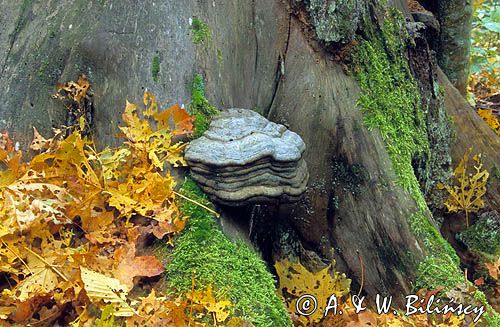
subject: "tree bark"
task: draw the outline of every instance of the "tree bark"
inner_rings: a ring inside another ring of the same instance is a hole
[[[455,167],[462,159],[466,150],[472,147],[474,154],[481,154],[484,164],[484,168],[490,172],[490,179],[485,199],[487,204],[493,209],[498,211],[500,208],[500,186],[498,173],[500,158],[500,139],[495,133],[481,118],[464,98],[460,96],[459,91],[451,85],[446,75],[440,70],[438,72],[439,83],[444,86],[445,94],[445,108],[453,120],[454,140],[451,148],[452,152],[453,164]]]
[[[261,250],[273,259],[289,250],[317,269],[333,258],[337,260],[337,269],[348,273],[358,287],[363,275],[366,294],[394,294],[399,302],[411,289],[411,281],[415,276],[418,262],[424,257],[422,242],[410,230],[407,218],[417,210],[415,202],[395,181],[396,177],[382,137],[377,130],[369,130],[363,126],[362,114],[356,105],[360,90],[357,82],[315,38],[301,16],[294,16],[288,2],[278,0],[196,1],[65,1],[51,2],[25,1],[21,4],[6,0],[0,0],[3,11],[0,18],[6,32],[0,35],[0,130],[7,130],[26,150],[34,126],[48,138],[51,128],[64,124],[66,115],[62,106],[51,99],[55,83],[75,80],[82,72],[92,80],[95,97],[94,135],[100,146],[113,145],[125,99],[139,104],[144,87],[153,92],[164,108],[176,102],[188,103],[190,95],[189,85],[195,73],[202,72],[205,77],[209,101],[221,108],[237,107],[252,108],[301,135],[307,146],[306,158],[311,174],[309,189],[303,201],[297,206],[267,209],[259,215],[232,211],[235,216],[254,217],[256,222],[276,233],[260,236]],[[456,159],[463,153],[462,148],[473,145],[485,152],[491,163],[498,162],[498,139],[494,140],[482,121],[465,110],[464,100],[441,73],[440,80],[446,91],[446,105],[460,131],[453,152]],[[212,36],[199,45],[193,44],[190,23],[197,16],[209,25]],[[151,74],[153,62],[160,62],[157,78]],[[490,194],[493,205],[498,205],[498,192]],[[393,1],[407,14],[405,1]],[[477,126],[482,134],[473,136]],[[266,246],[279,247],[276,252]]]
[[[440,23],[441,29],[438,53],[438,63],[451,82],[459,91],[463,96],[466,95],[466,90],[469,73],[470,49],[471,45],[472,11],[472,0],[439,0],[437,7],[437,17]]]

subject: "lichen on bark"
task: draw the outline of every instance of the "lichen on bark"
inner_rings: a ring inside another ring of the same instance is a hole
[[[367,14],[367,2],[363,0],[291,0],[292,5],[304,5],[307,12],[313,25],[318,39],[326,42],[345,43],[352,41],[359,26]]]

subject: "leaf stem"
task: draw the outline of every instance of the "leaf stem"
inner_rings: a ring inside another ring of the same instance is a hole
[[[174,194],[182,198],[199,206],[212,213],[218,218],[220,217],[220,214],[208,207],[198,202],[183,195],[182,194],[175,191],[172,191]]]

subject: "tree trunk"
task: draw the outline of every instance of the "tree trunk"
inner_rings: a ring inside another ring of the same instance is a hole
[[[436,17],[440,25],[440,29],[436,48],[439,64],[451,82],[459,91],[462,95],[466,95],[466,89],[469,73],[470,49],[471,44],[472,14],[473,9],[472,4],[473,0],[420,0],[419,3],[421,3],[425,9],[433,13]]]
[[[451,82],[459,91],[462,95],[466,95],[466,89],[469,73],[470,49],[471,45],[472,11],[472,0],[439,0],[437,7],[437,17],[441,25],[440,44],[438,51],[438,63],[448,77]]]
[[[423,241],[409,227],[408,217],[418,210],[414,199],[397,184],[394,170],[380,131],[364,128],[362,114],[356,104],[361,90],[355,78],[348,74],[332,50],[352,40],[340,37],[326,42],[314,34],[313,11],[304,11],[312,1],[248,0],[228,1],[69,1],[46,2],[26,0],[22,3],[0,0],[3,9],[0,18],[5,33],[0,34],[0,130],[8,130],[25,150],[31,139],[33,125],[47,138],[51,129],[65,123],[65,109],[51,98],[56,83],[76,79],[82,72],[92,80],[95,97],[94,135],[100,146],[113,145],[125,100],[139,103],[144,87],[153,92],[163,106],[189,102],[191,81],[194,73],[201,72],[205,76],[209,101],[221,108],[253,108],[274,121],[284,124],[303,137],[307,147],[306,158],[311,174],[310,184],[305,198],[298,206],[254,209],[252,214],[231,211],[232,215],[246,216],[269,229],[269,233],[256,235],[255,239],[269,260],[288,253],[298,256],[311,267],[320,267],[333,258],[337,260],[336,269],[346,272],[358,287],[364,274],[364,289],[367,294],[392,294],[398,297],[409,293],[420,262],[425,256]],[[489,163],[499,162],[498,139],[468,107],[461,96],[441,73],[438,78],[445,89],[446,110],[453,116],[458,132],[452,151],[455,160],[461,156],[466,147],[473,146],[485,154]],[[212,35],[199,45],[193,44],[190,22],[197,16],[208,25]],[[370,1],[351,1],[360,12],[345,33],[354,33],[370,16]],[[490,192],[491,205],[498,207],[498,192]],[[405,1],[394,1],[407,15]],[[462,77],[453,79],[462,87],[464,69],[459,69]],[[156,61],[159,71],[152,72]],[[477,128],[482,134],[474,134]]]

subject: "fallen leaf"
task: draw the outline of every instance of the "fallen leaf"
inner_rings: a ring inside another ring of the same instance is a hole
[[[35,127],[33,127],[34,133],[33,141],[32,141],[29,148],[35,151],[43,150],[44,149],[49,145],[50,141],[41,136],[40,134]]]
[[[126,285],[121,284],[119,280],[93,271],[83,267],[81,267],[81,278],[84,284],[84,288],[89,298],[97,302],[97,305],[100,300],[114,305],[115,309],[114,315],[127,317],[135,314],[135,312],[126,301],[126,297],[128,293]]]

